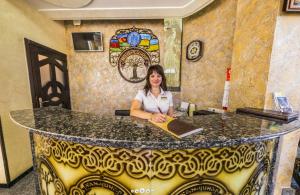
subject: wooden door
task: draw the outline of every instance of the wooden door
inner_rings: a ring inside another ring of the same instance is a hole
[[[66,55],[62,53],[25,38],[25,43],[29,76],[30,82],[33,107],[35,108],[51,106],[60,106],[64,108],[71,109],[70,100],[69,84],[68,80],[67,57]]]

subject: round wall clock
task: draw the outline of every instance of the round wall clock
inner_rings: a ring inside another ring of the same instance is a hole
[[[198,61],[203,55],[203,42],[199,40],[195,40],[193,41],[192,41],[188,44],[186,54],[186,58],[189,60],[194,61]]]

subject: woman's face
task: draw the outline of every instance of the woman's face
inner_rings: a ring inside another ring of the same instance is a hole
[[[149,80],[152,88],[153,87],[159,87],[162,81],[162,76],[156,72],[155,71],[150,75]]]

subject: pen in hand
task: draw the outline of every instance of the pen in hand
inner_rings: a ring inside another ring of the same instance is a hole
[[[162,114],[163,114],[160,108],[161,107],[157,107],[161,115]]]
[[[162,111],[161,110],[159,106],[157,107],[158,109],[160,114],[164,116],[161,117],[161,121],[164,122],[165,122],[166,118]]]

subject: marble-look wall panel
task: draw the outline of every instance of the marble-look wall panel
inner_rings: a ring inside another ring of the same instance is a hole
[[[164,66],[166,74],[167,83],[168,87],[175,89],[175,88],[180,89],[180,79],[181,57],[182,25],[182,19],[174,18],[168,18],[164,20],[164,25],[165,37],[164,42],[165,46],[164,55]]]
[[[112,20],[106,21],[82,21],[81,26],[75,26],[71,23],[66,23],[67,43],[69,50],[69,58],[68,60],[72,109],[87,112],[112,114],[115,109],[129,109],[131,101],[137,93],[138,89],[142,89],[146,81],[137,84],[126,82],[120,75],[117,67],[112,67],[109,62],[109,43],[110,39],[118,29],[130,28],[134,26],[138,28],[144,28],[151,29],[156,36],[158,37],[160,46],[160,64],[164,63],[164,57],[163,53],[164,49],[164,20],[124,20],[118,21]],[[71,37],[71,32],[92,32],[94,31],[98,31],[103,32],[104,52],[75,52],[73,49],[73,45]]]
[[[239,0],[237,8],[236,27],[234,37],[232,64],[232,77],[229,101],[229,109],[233,110],[239,107],[263,107],[264,105],[265,95],[268,78],[270,59],[272,48],[275,25],[278,13],[280,1],[278,0],[270,0],[266,1],[258,0]]]
[[[299,58],[300,52],[300,36],[299,38],[300,30],[300,15],[289,15],[285,14],[278,17],[276,26],[270,65],[268,85],[267,87],[265,105],[266,108],[275,108],[272,97],[272,92],[281,92],[287,96],[291,104],[295,110],[300,110],[300,97],[299,93],[300,85],[300,62]]]
[[[210,5],[196,14],[185,19],[183,25],[183,37],[182,60],[182,70],[181,79],[182,91],[181,96],[183,100],[190,102],[196,103],[198,108],[204,108],[211,107],[222,108],[222,100],[226,75],[226,68],[231,66],[233,37],[234,32],[237,0],[216,0]],[[191,41],[198,39],[204,42],[204,56],[197,62],[188,61],[186,58],[186,47]]]

